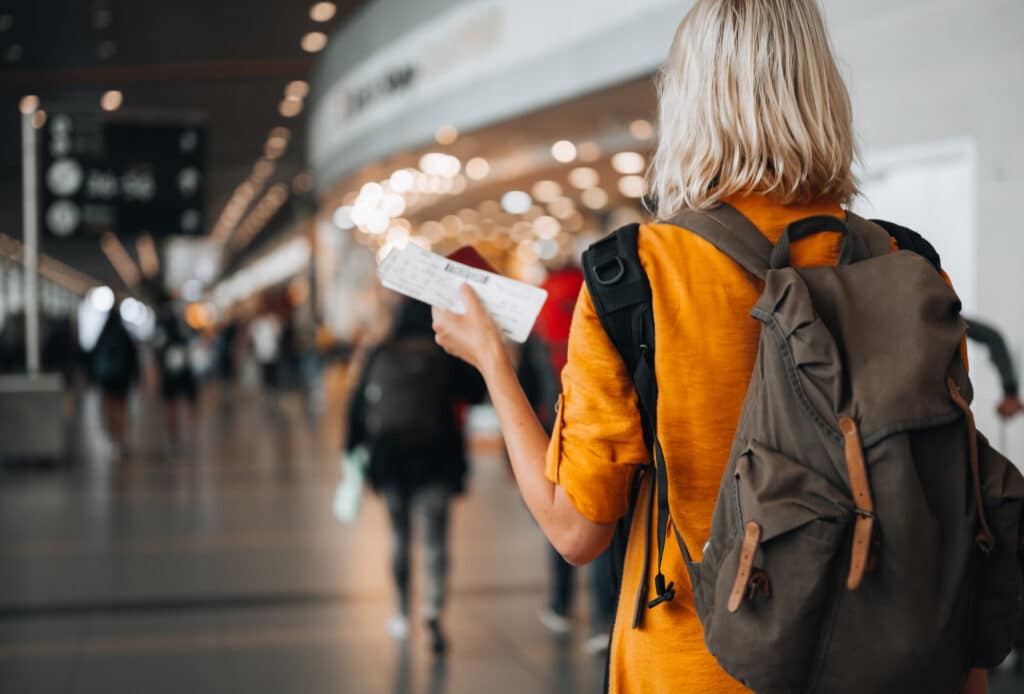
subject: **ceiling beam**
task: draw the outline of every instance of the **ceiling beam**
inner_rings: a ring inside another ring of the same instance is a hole
[[[162,64],[116,66],[101,66],[82,68],[12,72],[0,75],[0,90],[37,90],[81,86],[101,86],[113,84],[176,82],[221,81],[283,77],[300,77],[310,74],[314,61],[313,57],[291,57],[285,58],[187,63],[166,65]]]

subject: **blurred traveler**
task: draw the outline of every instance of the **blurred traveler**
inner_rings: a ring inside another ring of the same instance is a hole
[[[99,386],[102,392],[104,421],[107,432],[115,445],[115,452],[128,444],[127,409],[127,399],[131,388],[138,379],[140,369],[138,351],[133,339],[125,327],[119,310],[111,310],[90,355],[90,372],[93,379]]]
[[[224,327],[219,336],[217,343],[217,367],[219,376],[225,385],[234,385],[236,375],[237,343],[239,329],[238,320],[231,320]]]
[[[996,328],[975,318],[968,318],[967,337],[971,340],[984,344],[988,350],[990,360],[999,373],[1003,393],[1003,397],[997,407],[997,413],[1004,419],[1008,419],[1024,411],[1024,405],[1019,398],[1017,375],[1003,336]]]
[[[191,357],[191,331],[178,313],[174,303],[169,296],[164,296],[157,310],[157,323],[154,340],[160,377],[160,391],[167,427],[168,443],[185,441],[194,431],[197,420],[198,385]],[[184,421],[178,412],[182,405],[185,409]]]
[[[844,418],[845,446],[832,442],[820,459],[846,456],[844,489],[858,489],[855,513],[850,491],[841,491],[845,522],[856,525],[857,543],[843,543],[847,556],[813,541],[841,528],[792,497],[821,505],[808,489],[834,496],[833,483],[782,465],[749,474],[754,502],[790,493],[789,504],[761,509],[767,529],[752,521],[702,551],[721,514],[737,523],[742,504],[716,504],[725,472],[741,458],[730,454],[738,427],[760,425],[766,437],[802,431],[794,446],[799,455],[818,422],[791,405],[797,390],[781,386],[785,362],[771,332],[764,337],[779,407],[755,398],[743,409],[762,338],[760,322],[750,319],[771,267],[832,266],[871,256],[861,267],[879,268],[894,244],[882,229],[843,211],[858,192],[853,173],[854,139],[850,104],[816,0],[698,0],[680,25],[659,81],[660,139],[649,176],[660,218],[677,222],[632,225],[592,248],[588,276],[572,324],[562,392],[550,441],[519,385],[500,333],[468,285],[461,288],[466,314],[434,310],[438,344],[481,370],[500,420],[516,479],[528,507],[553,545],[574,565],[590,562],[610,546],[618,522],[633,510],[610,656],[610,691],[673,694],[748,691],[714,659],[704,641],[726,644],[731,662],[741,662],[773,691],[934,692],[929,679],[972,693],[986,691],[986,673],[968,647],[964,593],[930,601],[937,586],[957,590],[975,541],[974,522],[917,543],[923,553],[956,539],[948,577],[939,565],[918,583],[903,581],[900,596],[914,588],[925,602],[863,629],[824,631],[819,597],[865,604],[866,596],[881,598],[877,584],[853,593],[868,569],[875,513],[862,503],[863,450],[854,420]],[[913,549],[903,531],[928,521],[928,513],[898,518],[879,504],[884,546],[879,572],[888,577],[913,568],[890,548]],[[826,399],[843,370],[817,331],[804,342],[801,367],[826,382]],[[935,398],[946,417],[956,416],[956,451],[965,453],[971,419],[954,410],[962,400],[939,375]],[[825,685],[807,681],[815,664],[858,664],[870,655],[861,677],[833,678]],[[922,662],[922,627],[935,622],[934,634],[957,628],[943,644],[951,657]],[[842,586],[807,564],[832,553],[844,564]],[[942,361],[947,340],[959,341],[955,312],[941,315]],[[969,499],[965,475],[942,479],[960,485],[948,509]],[[933,274],[917,273],[928,290],[955,299]],[[701,617],[725,631],[703,630],[690,579],[700,580]],[[784,277],[837,277],[838,271],[771,274],[778,286]],[[818,651],[840,638],[862,638],[859,647]],[[999,578],[1020,578],[1011,552]],[[625,332],[650,339],[625,345],[615,340]],[[810,549],[780,564],[784,547]],[[1020,500],[1007,501],[1013,534]],[[837,431],[835,407],[829,399],[830,435]],[[896,681],[899,687],[881,689],[871,681]],[[895,262],[920,266],[911,257],[899,254]],[[895,483],[877,494],[903,492]],[[777,422],[788,428],[779,434],[769,430]],[[982,549],[993,536],[979,534]],[[915,462],[903,456],[899,470]]]
[[[426,592],[422,613],[430,635],[432,651],[440,655],[447,647],[441,626],[441,614],[445,599],[448,564],[448,521],[451,498],[465,490],[467,462],[461,425],[457,410],[461,403],[479,403],[485,392],[479,375],[461,361],[447,356],[432,340],[430,307],[413,300],[400,303],[392,334],[368,355],[349,406],[347,451],[366,444],[370,453],[368,480],[385,501],[392,526],[392,574],[397,592],[398,612],[389,622],[388,631],[397,639],[405,638],[409,632],[411,528],[414,513],[424,524]]]
[[[252,322],[251,329],[252,353],[260,369],[264,389],[275,390],[280,387],[280,371],[279,364],[280,360],[281,324],[276,315],[267,314],[257,318]]]
[[[75,375],[80,365],[79,346],[74,325],[70,317],[60,317],[47,322],[46,336],[43,342],[41,354],[43,370],[52,373],[60,373],[64,380],[65,390],[72,390],[75,386]]]
[[[0,332],[0,373],[23,373],[26,369],[25,337],[26,325],[26,319],[24,313],[17,313],[7,317],[3,324],[3,328]]]
[[[577,267],[567,266],[556,269],[549,274],[542,286],[549,293],[530,337],[524,344],[517,371],[523,389],[546,432],[551,433],[555,420],[555,405],[561,390],[559,379],[567,359],[570,325],[583,280],[583,274]],[[608,645],[615,597],[610,553],[606,551],[587,568],[591,594],[591,635],[585,643],[585,648],[592,652],[604,651]],[[553,546],[549,546],[551,580],[548,604],[538,615],[543,625],[554,633],[566,633],[571,629],[570,616],[574,597],[575,570]]]

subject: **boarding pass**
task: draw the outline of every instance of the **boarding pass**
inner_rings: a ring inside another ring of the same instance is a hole
[[[520,343],[525,342],[548,293],[543,289],[490,272],[471,267],[426,250],[411,243],[404,248],[391,250],[378,267],[378,274],[383,285],[387,288],[434,306],[462,314],[465,310],[459,294],[459,287],[466,282],[475,290],[483,305],[506,337]]]

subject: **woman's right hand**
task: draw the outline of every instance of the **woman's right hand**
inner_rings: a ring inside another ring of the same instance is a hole
[[[494,366],[508,359],[505,351],[501,332],[478,298],[474,290],[466,283],[459,288],[461,298],[466,309],[462,315],[436,307],[432,309],[433,321],[436,342],[447,352],[465,361],[476,368],[486,379]]]

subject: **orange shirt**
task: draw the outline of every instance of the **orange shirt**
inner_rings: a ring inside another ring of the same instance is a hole
[[[665,224],[651,224],[641,227],[638,251],[652,288],[656,340],[655,367],[659,388],[657,411],[658,433],[667,461],[670,513],[696,561],[709,532],[713,508],[757,352],[760,324],[748,314],[762,291],[762,283],[698,236]],[[575,310],[570,337],[568,363],[562,374],[563,397],[546,462],[547,478],[562,486],[579,512],[595,522],[613,522],[626,514],[632,475],[647,459],[634,387],[624,365],[600,323],[585,287]],[[612,644],[610,677],[612,693],[723,694],[748,691],[722,671],[705,647],[684,564],[674,537],[667,540],[662,571],[677,586],[676,600],[644,611],[641,627],[631,628],[636,591],[642,574],[644,520],[637,514],[632,529]],[[791,221],[813,215],[844,215],[835,202],[783,207],[767,197],[754,195],[727,200],[774,243]],[[793,244],[792,261],[795,266],[835,264],[838,259],[840,236],[824,232]],[[650,577],[656,573],[656,523],[651,523]],[[653,586],[648,583],[648,599],[653,599]]]

